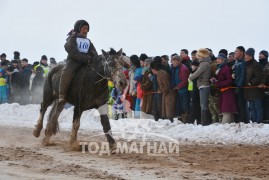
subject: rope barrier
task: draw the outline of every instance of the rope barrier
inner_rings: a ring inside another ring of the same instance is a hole
[[[241,87],[231,86],[229,87],[222,88],[221,87],[220,92],[223,92],[229,89],[243,88],[244,89],[259,88],[269,88],[269,86],[243,86]]]

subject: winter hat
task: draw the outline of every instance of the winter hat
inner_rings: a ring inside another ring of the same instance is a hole
[[[20,59],[20,53],[18,51],[14,51],[14,60]]]
[[[265,56],[265,58],[268,58],[268,51],[264,50],[263,50],[259,53]]]
[[[46,55],[43,55],[41,58],[41,60],[48,60]]]
[[[144,61],[149,57],[147,55],[143,53],[143,54],[140,55],[139,59],[143,61]]]
[[[209,57],[209,50],[205,49],[206,48],[202,48],[198,50],[196,54],[197,57],[205,58]]]
[[[50,59],[50,63],[53,64],[57,64],[56,60],[54,59],[56,58],[51,57]]]
[[[245,54],[250,56],[254,58],[255,50],[252,48],[251,48],[247,49],[247,51],[245,53]]]
[[[221,53],[217,56],[217,59],[221,59],[225,61],[227,60],[227,58],[225,54]]]
[[[177,55],[173,56],[172,59],[173,61],[174,59],[180,61],[178,62],[182,62],[182,60],[181,56]]]
[[[145,61],[145,63],[149,64],[154,60],[151,58],[147,58]]]
[[[7,54],[3,53],[1,54],[1,58],[4,57],[6,57],[6,55]]]
[[[131,55],[130,57],[130,61],[133,63],[135,61],[139,60],[139,57],[136,55]]]
[[[74,30],[76,33],[80,33],[81,28],[83,25],[87,25],[90,29],[90,27],[87,21],[83,20],[80,20],[76,21],[76,22],[74,26]]]
[[[198,67],[199,65],[199,61],[197,60],[193,60],[191,65]]]
[[[225,49],[221,49],[219,52],[220,55],[221,53],[225,55],[227,58],[228,54],[228,51]]]

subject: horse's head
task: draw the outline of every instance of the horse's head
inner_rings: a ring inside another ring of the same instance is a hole
[[[104,60],[103,62],[105,77],[108,79],[112,80],[116,88],[117,88],[122,91],[123,90],[126,88],[127,84],[127,80],[125,75],[123,71],[124,71],[124,66],[121,59],[122,59],[122,49],[121,49],[117,52],[113,49],[112,49],[108,52],[104,52],[106,51],[102,50],[102,55]]]

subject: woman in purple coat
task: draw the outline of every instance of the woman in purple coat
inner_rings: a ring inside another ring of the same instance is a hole
[[[220,107],[220,113],[222,113],[223,114],[222,123],[229,123],[234,122],[234,115],[237,111],[234,89],[230,88],[220,93],[219,103]],[[232,72],[231,68],[227,65],[227,60],[225,55],[221,53],[220,53],[217,58],[217,62],[216,79],[211,80],[214,85],[218,88],[220,89],[230,87],[228,86],[233,86],[233,82],[232,75],[231,77]]]

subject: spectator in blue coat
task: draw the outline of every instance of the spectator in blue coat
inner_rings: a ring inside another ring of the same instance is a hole
[[[235,122],[241,122],[248,123],[249,121],[249,120],[246,115],[247,114],[246,110],[246,101],[245,101],[243,89],[240,87],[244,86],[245,75],[246,67],[246,63],[244,58],[245,48],[242,46],[238,46],[235,51],[234,56],[235,62],[233,66],[232,67],[232,73],[233,71],[232,78],[233,76],[235,86],[238,87],[235,91],[236,96],[236,100],[238,109],[238,114],[236,114],[235,118]]]

